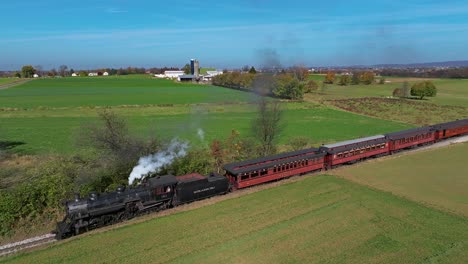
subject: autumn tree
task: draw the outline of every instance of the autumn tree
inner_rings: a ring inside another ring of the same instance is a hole
[[[303,66],[295,66],[293,67],[292,67],[291,71],[294,77],[298,80],[302,82],[303,81],[307,80],[308,76],[309,76],[309,72],[307,68]]]
[[[333,84],[335,79],[335,73],[331,71],[327,72],[327,73],[325,77],[324,83],[329,84]]]
[[[360,82],[364,84],[368,85],[373,83],[375,78],[375,74],[371,71],[365,71],[367,72],[363,72],[360,76]]]
[[[309,80],[304,86],[304,93],[309,93],[313,91],[316,91],[318,88],[319,87],[316,81],[312,80]]]
[[[25,78],[32,78],[36,71],[35,70],[33,66],[31,65],[26,65],[24,66],[23,66],[21,71],[22,73],[22,77]]]
[[[210,153],[213,158],[214,162],[214,169],[215,167],[217,173],[220,173],[221,170],[225,160],[223,146],[222,148],[222,143],[218,140],[213,140],[210,145],[210,149],[211,153]]]
[[[422,100],[425,96],[429,97],[433,97],[436,96],[437,92],[437,89],[435,85],[430,81],[425,81],[414,84],[411,88],[411,95],[413,96],[417,96]]]

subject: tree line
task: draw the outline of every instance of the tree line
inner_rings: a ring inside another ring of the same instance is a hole
[[[295,67],[275,73],[258,73],[253,66],[248,71],[244,72],[236,71],[230,72],[226,72],[220,75],[213,77],[212,82],[215,85],[253,92],[262,95],[274,96],[280,98],[298,100],[303,99],[304,93],[309,91],[308,71],[302,67]]]
[[[342,73],[337,78],[336,72],[330,71],[326,73],[324,79],[324,83],[329,84],[337,84],[342,86],[353,85],[358,85],[360,84],[369,85],[375,82],[375,76],[374,72],[370,71],[357,71],[350,73]],[[379,84],[384,84],[386,79],[380,78]]]
[[[54,77],[59,76],[66,77],[70,76],[74,73],[82,77],[87,76],[91,72],[102,73],[107,72],[111,75],[119,75],[142,74],[150,73],[153,74],[161,74],[165,71],[181,70],[177,67],[155,67],[149,68],[139,67],[113,68],[100,68],[89,70],[75,70],[72,68],[70,68],[66,65],[60,65],[58,69],[54,68],[45,71],[41,65],[31,66],[33,65],[24,65],[20,71],[8,72],[2,72],[0,76],[8,77],[27,78],[32,78],[36,74],[42,77],[45,76]]]
[[[468,78],[468,67],[461,68],[457,68],[437,69],[422,69],[420,70],[408,68],[409,69],[384,69],[380,71],[381,76],[382,75],[388,76],[409,77],[432,78],[446,78],[461,79]]]

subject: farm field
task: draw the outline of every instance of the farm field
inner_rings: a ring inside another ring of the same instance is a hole
[[[347,167],[337,170],[335,174],[352,181],[385,191],[444,210],[468,217],[468,192],[466,187],[468,183],[467,171],[468,143],[461,143],[447,147],[424,151],[401,156],[395,156],[374,160],[356,165],[357,166]]]
[[[206,85],[198,85],[179,83],[163,79],[153,79],[146,77],[130,77],[84,78],[80,77],[72,78],[42,79],[34,80],[25,84],[0,91],[0,108],[19,108],[23,109],[77,107],[94,106],[139,105],[176,104],[211,103],[216,102],[239,102],[249,100],[252,96],[243,92]]]
[[[194,144],[207,144],[213,139],[223,139],[229,136],[233,128],[243,135],[251,135],[250,126],[255,114],[251,105],[205,105],[201,106],[145,107],[137,108],[124,108],[116,107],[111,110],[127,119],[130,127],[135,134],[144,135],[155,133],[165,138],[171,138],[176,136],[190,140]],[[97,120],[97,109],[81,109],[47,110],[9,111],[0,112],[0,121],[2,133],[5,140],[25,143],[14,148],[15,152],[30,154],[54,152],[67,153],[76,152],[75,140],[83,125]],[[279,144],[286,144],[290,138],[300,136],[308,137],[314,145],[400,130],[412,127],[409,125],[365,117],[320,106],[300,103],[286,103],[284,107],[283,129]],[[197,132],[200,127],[205,133],[204,142],[198,138]]]
[[[107,263],[111,262],[140,263],[144,262],[161,263],[165,262],[178,263],[319,263],[412,263],[421,262],[462,263],[468,258],[468,220],[429,208],[410,201],[345,180],[325,175],[321,175],[235,198],[197,209],[183,212],[84,236],[59,243],[48,248],[6,259],[4,263]]]
[[[458,106],[441,105],[425,102],[420,102],[413,100],[386,98],[366,97],[365,98],[343,99],[333,100],[326,102],[328,104],[347,111],[377,118],[391,120],[399,122],[421,126],[451,121],[459,119],[463,119],[468,117],[468,107]]]
[[[12,78],[0,78],[0,85],[6,84],[17,81],[20,79]]]
[[[305,96],[306,100],[315,101],[356,98],[369,97],[390,97],[394,89],[401,87],[404,81],[408,81],[410,86],[418,81],[426,79],[410,78],[386,77],[386,80],[391,82],[383,85],[376,84],[368,85],[356,85],[342,86],[334,84],[332,85],[327,85],[323,89],[321,83],[323,81],[324,77],[320,75],[313,75],[312,79],[319,81],[319,89],[315,92]],[[438,89],[437,96],[432,98],[430,96],[423,101],[440,105],[461,106],[468,107],[468,80],[462,79],[429,79],[435,84]]]

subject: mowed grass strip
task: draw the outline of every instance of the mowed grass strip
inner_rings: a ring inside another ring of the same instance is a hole
[[[251,125],[256,115],[252,107],[246,105],[244,109],[237,107],[204,106],[206,107],[187,107],[170,109],[152,108],[143,108],[115,109],[116,113],[126,118],[134,134],[144,136],[152,133],[168,139],[178,137],[190,140],[193,145],[207,144],[214,139],[223,139],[228,137],[233,129],[238,130],[244,137],[252,134]],[[11,112],[0,114],[0,124],[3,140],[25,143],[13,149],[13,151],[27,154],[52,152],[67,153],[76,152],[76,139],[85,124],[97,121],[96,110],[88,111],[81,116],[77,112],[71,111],[69,117],[66,110],[62,111],[57,110],[52,112],[46,110],[44,115],[37,115],[40,111],[30,115],[26,112]],[[410,125],[386,121],[362,116],[322,107],[301,108],[307,104],[301,104],[297,106],[285,107],[279,144],[287,144],[291,138],[301,136],[309,138],[314,145],[367,136],[410,128]],[[203,129],[205,136],[203,142],[197,135],[197,129]],[[160,110],[166,110],[175,112],[166,115]]]
[[[132,78],[118,77],[68,77],[70,78],[39,79],[14,87],[0,91],[0,108],[23,108],[28,109],[58,107],[103,106],[156,104],[179,104],[247,101],[251,98],[252,94],[234,90],[207,85],[202,85],[187,83],[178,83],[170,80],[139,77]]]
[[[384,158],[362,163],[355,166],[342,168],[338,170],[334,173],[349,180],[389,192],[451,212],[468,217],[468,143],[459,143],[459,144],[446,147]]]
[[[45,249],[6,259],[6,263],[164,263],[381,263],[414,263],[418,262],[463,263],[468,256],[468,220],[425,207],[407,200],[332,176],[323,175],[307,178],[299,181],[221,202],[208,206],[94,234],[90,234],[54,245]]]

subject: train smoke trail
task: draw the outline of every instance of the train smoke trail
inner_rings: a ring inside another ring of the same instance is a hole
[[[200,128],[198,128],[197,133],[197,134],[199,138],[202,142],[205,140],[205,132]]]
[[[167,149],[144,157],[141,157],[138,162],[137,166],[135,166],[130,174],[129,179],[129,185],[131,185],[136,179],[140,179],[147,174],[151,172],[157,173],[165,166],[171,164],[176,158],[186,156],[188,147],[188,142],[182,142],[177,139],[173,139]]]

